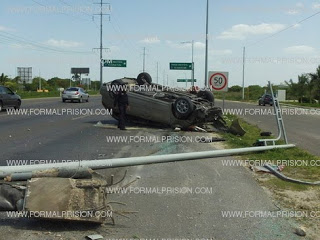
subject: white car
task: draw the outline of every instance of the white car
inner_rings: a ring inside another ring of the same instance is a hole
[[[64,101],[69,100],[72,101],[70,102],[77,101],[80,103],[84,102],[84,101],[88,102],[89,100],[89,94],[83,89],[79,87],[73,87],[66,89],[62,94],[62,102],[66,102]]]

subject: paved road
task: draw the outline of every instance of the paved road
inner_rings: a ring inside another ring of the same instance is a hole
[[[313,154],[320,156],[320,150],[319,146],[320,138],[320,109],[316,111],[311,111],[295,108],[282,107],[283,113],[283,117],[287,134],[288,139],[290,143],[294,143]],[[270,131],[276,136],[278,132],[275,117],[268,112],[264,113],[263,111],[268,110],[272,111],[273,114],[273,107],[267,106],[258,106],[257,104],[228,101],[225,102],[225,111],[243,111],[241,112],[237,112],[240,117],[244,119],[250,123],[257,125],[265,131]],[[222,101],[217,101],[217,106],[222,107]]]
[[[107,176],[114,173],[116,179],[120,179],[126,169],[128,171],[126,182],[140,175],[140,180],[131,186],[139,191],[123,194],[111,194],[109,200],[127,202],[127,207],[115,206],[113,208],[139,211],[128,219],[121,217],[117,218],[115,227],[108,223],[101,226],[96,226],[72,223],[48,222],[28,219],[8,219],[4,213],[0,213],[0,239],[24,239],[28,240],[39,239],[84,239],[86,235],[98,233],[107,238],[172,238],[207,238],[220,240],[249,239],[299,239],[293,232],[294,223],[292,219],[279,218],[248,217],[222,217],[222,211],[250,211],[251,216],[262,211],[270,211],[274,213],[277,209],[268,196],[256,182],[249,171],[242,167],[231,167],[224,166],[221,158],[203,160],[103,170],[101,173]],[[59,116],[9,116],[3,112],[0,116],[0,127],[1,165],[6,165],[6,159],[51,159],[55,160],[72,159],[96,159],[100,156],[107,158],[123,157],[170,153],[190,152],[220,148],[223,146],[217,143],[174,143],[170,142],[154,143],[147,142],[137,143],[133,142],[121,144],[106,142],[106,136],[152,136],[156,137],[169,136],[187,136],[194,140],[200,133],[173,133],[167,129],[139,129],[122,132],[115,128],[100,128],[92,126],[99,121],[105,124],[112,124],[116,122],[108,116],[71,116],[67,115]],[[88,104],[68,103],[64,104],[56,99],[24,101],[23,108],[29,109],[40,108],[58,109],[69,108],[74,109],[78,108],[101,109],[100,98],[95,97]],[[155,193],[147,194],[140,190],[145,188],[162,189]],[[172,194],[166,191],[161,192],[163,188],[178,188],[180,193]],[[194,194],[197,188],[207,190],[206,194]],[[180,189],[189,189],[194,193],[186,193]]]

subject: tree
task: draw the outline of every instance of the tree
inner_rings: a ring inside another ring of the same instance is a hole
[[[312,93],[314,98],[318,99],[318,103],[320,104],[320,65],[319,65],[316,71],[316,73],[310,73],[309,75],[311,78],[310,83],[311,81],[312,87]]]
[[[229,90],[231,92],[241,92],[242,91],[242,87],[237,85],[230,87]]]
[[[4,85],[4,83],[10,80],[8,76],[6,74],[5,76],[3,72],[0,77],[0,84],[3,85]]]
[[[303,102],[303,97],[306,95],[308,78],[307,75],[303,74],[298,76],[298,82],[296,83],[293,82],[291,78],[289,82],[286,81],[286,83],[289,87],[289,93],[295,98],[299,100],[299,102]]]

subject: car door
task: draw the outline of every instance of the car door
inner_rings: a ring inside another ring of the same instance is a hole
[[[8,106],[12,105],[10,103],[10,97],[7,92],[5,87],[1,87],[0,85],[0,99],[3,105],[3,107]]]
[[[83,98],[87,100],[89,95],[86,91],[87,90],[81,89],[83,96]]]
[[[6,87],[3,87],[6,94],[5,93],[7,100],[7,105],[10,106],[16,106],[17,104],[17,100],[18,100],[14,92],[10,89]]]

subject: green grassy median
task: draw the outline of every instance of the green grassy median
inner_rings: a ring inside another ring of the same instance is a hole
[[[285,167],[282,173],[287,176],[297,179],[308,181],[320,181],[320,166],[314,166],[314,164],[317,160],[317,165],[320,165],[320,158],[311,154],[304,150],[298,147],[294,148],[284,149],[277,149],[269,151],[262,152],[243,155],[242,154],[241,159],[245,160],[249,160],[255,162],[252,160],[271,162],[278,162],[281,160],[286,160],[282,162],[290,162],[290,166],[285,166]],[[260,137],[261,129],[258,127],[250,124],[241,119],[239,119],[241,125],[246,132],[246,134],[242,137],[235,136],[228,133],[224,134],[227,143],[230,148],[234,148],[249,147],[253,145],[257,139],[267,138],[265,137]],[[285,189],[294,189],[299,190],[303,189],[307,189],[311,186],[292,183],[284,181],[275,177],[264,182],[267,186]],[[232,115],[227,115],[226,119],[229,125],[237,117]],[[284,144],[283,140],[281,143]],[[296,165],[298,166],[291,166]]]

